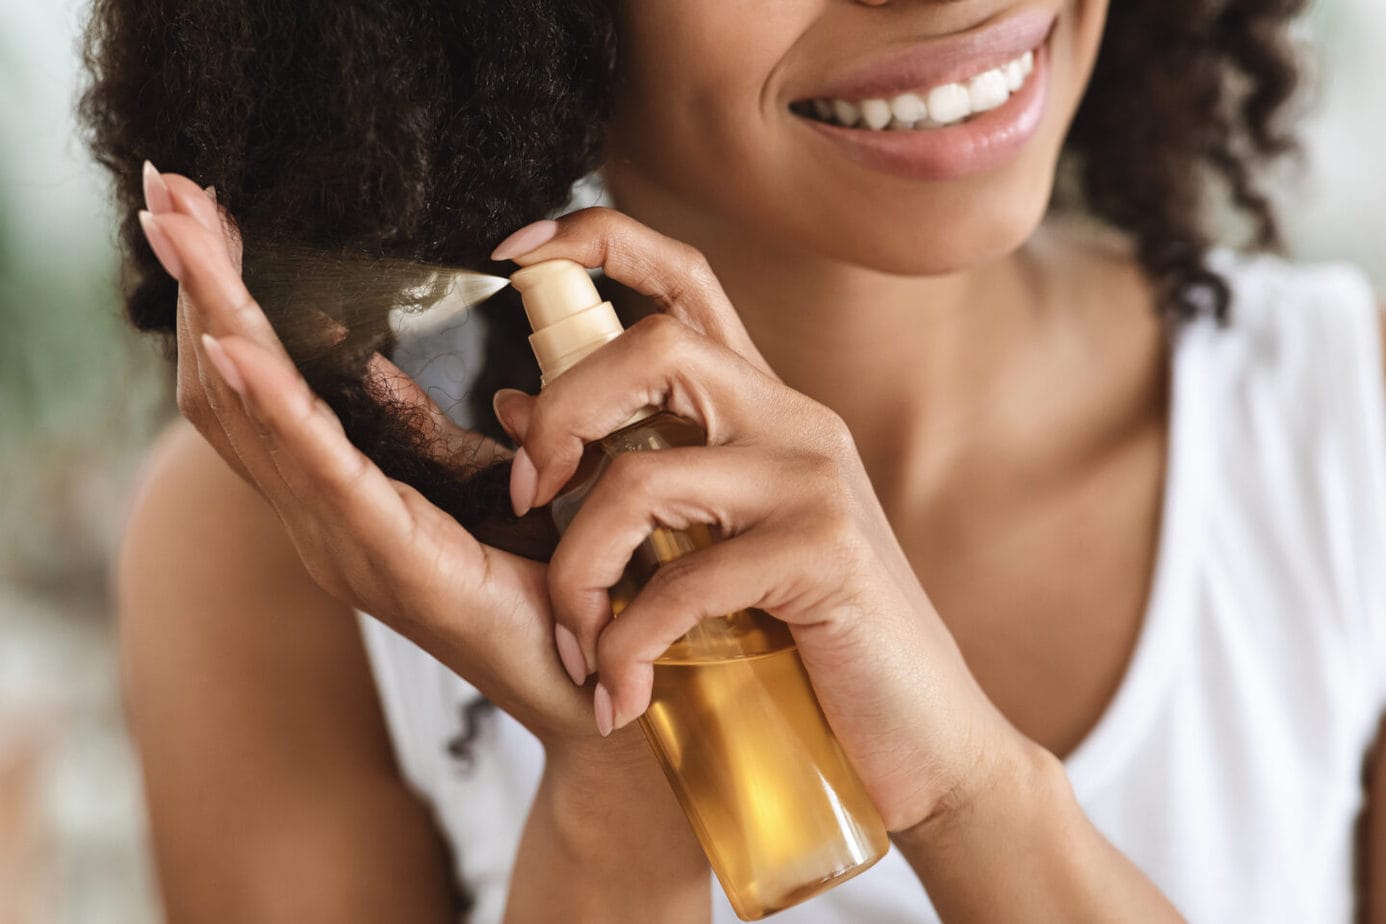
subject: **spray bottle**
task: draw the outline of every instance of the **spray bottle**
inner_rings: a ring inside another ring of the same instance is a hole
[[[639,723],[737,915],[753,921],[812,897],[868,869],[890,846],[883,822],[827,724],[786,625],[763,611],[748,609],[705,620],[676,642],[655,663],[652,702]],[[510,279],[521,294],[533,333],[529,339],[546,385],[623,330],[611,303],[602,300],[586,270],[571,260],[551,260],[519,270]],[[619,453],[706,444],[702,427],[654,406],[646,406],[606,437],[588,444],[575,474],[549,505],[557,530],[563,532],[610,460]],[[635,552],[619,582],[609,591],[615,619],[660,565],[716,541],[708,525],[695,525],[682,531],[657,527]]]

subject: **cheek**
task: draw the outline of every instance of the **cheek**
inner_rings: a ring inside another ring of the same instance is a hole
[[[756,151],[767,135],[767,120],[779,114],[767,111],[766,80],[808,21],[807,4],[791,0],[632,0],[620,13],[621,72],[608,142],[613,161],[630,165],[661,187],[693,201],[705,200],[705,192],[720,186],[744,164],[757,158]]]

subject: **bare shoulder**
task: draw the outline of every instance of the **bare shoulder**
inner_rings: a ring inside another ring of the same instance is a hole
[[[328,666],[360,675],[362,690],[368,689],[368,675],[351,610],[322,591],[306,573],[271,507],[221,460],[213,448],[189,424],[178,420],[163,431],[151,448],[131,496],[128,519],[116,563],[115,586],[122,641],[133,676],[136,709],[144,683],[166,670],[194,676],[194,667],[212,677],[229,666],[309,673]],[[230,691],[206,686],[198,692],[213,699],[232,692],[240,701],[255,695],[248,673]]]
[[[218,576],[225,585],[230,574],[251,567],[260,575],[275,574],[280,580],[291,581],[297,558],[271,507],[247,484],[239,478],[191,425],[180,419],[169,424],[152,443],[131,494],[128,517],[117,564],[117,587],[142,589],[146,584],[158,584],[175,593],[184,585]],[[176,562],[182,567],[176,570],[168,566]]]
[[[430,920],[451,914],[445,854],[422,806],[405,790],[396,771],[354,614],[311,581],[270,505],[234,473],[191,426],[179,420],[154,442],[134,489],[114,575],[128,718],[143,764],[160,885],[171,920],[382,920],[411,907],[406,919]]]

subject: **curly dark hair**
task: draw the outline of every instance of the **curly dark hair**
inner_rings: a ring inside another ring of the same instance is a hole
[[[160,267],[139,226],[142,160],[215,186],[218,201],[235,219],[245,242],[246,276],[254,292],[256,275],[283,277],[276,260],[285,245],[363,258],[386,258],[486,269],[490,250],[506,234],[565,205],[574,181],[597,167],[609,110],[614,48],[611,13],[602,0],[392,3],[387,0],[200,0],[196,3],[94,0],[84,48],[89,81],[79,107],[92,152],[113,175],[126,268],[126,314],[137,329],[162,334],[165,356],[175,355],[176,284]],[[532,514],[518,524],[508,512],[508,462],[478,473],[467,459],[439,458],[408,409],[367,386],[366,364],[377,351],[388,356],[395,346],[383,297],[374,313],[355,303],[346,339],[324,352],[307,325],[290,323],[296,300],[288,296],[263,305],[310,384],[340,416],[351,439],[390,476],[413,485],[486,541],[544,560],[557,540],[545,514]],[[537,391],[539,378],[526,343],[523,316],[507,293],[481,309],[487,318],[486,362],[472,395],[476,428],[505,441],[488,397],[503,384]]]
[[[1288,25],[1307,5],[1306,0],[1118,0],[1113,1],[1094,74],[1068,137],[1065,152],[1078,169],[1080,205],[1132,237],[1141,266],[1158,289],[1157,310],[1174,322],[1209,311],[1222,323],[1228,319],[1231,295],[1226,282],[1206,264],[1211,238],[1207,225],[1210,202],[1217,189],[1208,179],[1221,180],[1235,210],[1250,222],[1253,249],[1280,250],[1283,244],[1275,212],[1257,177],[1269,162],[1299,150],[1285,113],[1300,83],[1300,72],[1288,35]]]

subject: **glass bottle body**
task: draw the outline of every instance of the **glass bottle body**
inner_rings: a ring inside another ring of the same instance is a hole
[[[749,609],[702,621],[656,660],[652,701],[640,724],[737,915],[752,921],[807,899],[871,867],[890,846],[879,815],[827,724],[786,624],[759,610]],[[551,506],[557,528],[562,533],[610,460],[620,453],[705,444],[705,432],[689,420],[661,411],[630,424],[588,446],[576,473]],[[717,541],[712,529],[700,523],[684,530],[656,529],[637,550],[610,595],[616,618],[661,565]]]

